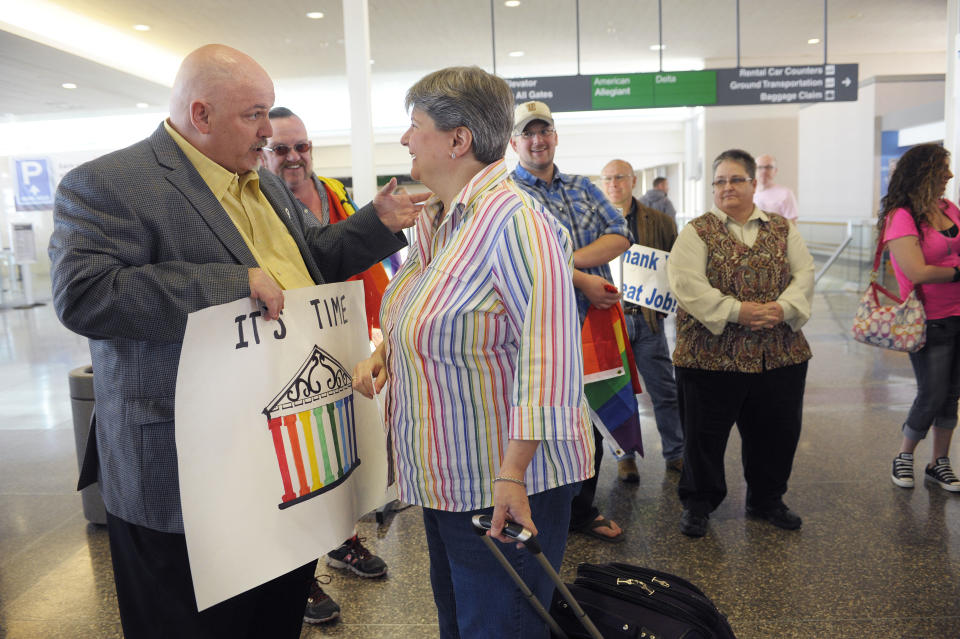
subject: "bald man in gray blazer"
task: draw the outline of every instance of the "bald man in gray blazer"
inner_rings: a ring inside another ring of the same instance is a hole
[[[272,209],[273,228],[288,232],[313,283],[342,281],[405,246],[401,229],[412,224],[419,209],[416,198],[394,193],[392,182],[372,202],[342,224],[306,227],[296,212],[300,205],[282,181],[263,169],[256,173],[258,152],[271,134],[267,113],[273,102],[273,83],[257,63],[237,50],[211,44],[187,55],[175,80],[170,117],[146,140],[73,169],[63,178],[57,191],[50,251],[55,309],[64,325],[90,340],[96,399],[95,443],[98,451],[100,485],[106,507],[121,618],[126,637],[299,637],[304,605],[316,562],[200,613],[196,610],[183,533],[174,430],[175,383],[188,313],[250,296],[260,301],[265,319],[276,319],[283,307],[283,288],[259,262],[223,203],[226,189],[213,191],[209,175],[246,184],[237,200],[247,216]],[[265,208],[247,210],[252,180],[266,201]]]

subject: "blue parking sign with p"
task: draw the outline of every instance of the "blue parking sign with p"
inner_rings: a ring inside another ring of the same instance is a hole
[[[14,159],[15,165],[17,186],[16,190],[15,205],[17,210],[36,210],[53,209],[53,190],[49,160],[45,158]]]

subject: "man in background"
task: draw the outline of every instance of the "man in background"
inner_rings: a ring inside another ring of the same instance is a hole
[[[664,213],[675,221],[676,217],[676,211],[672,203],[668,197],[669,186],[667,178],[662,176],[654,179],[653,184],[653,188],[649,189],[638,201],[644,205]]]
[[[757,157],[757,186],[753,200],[757,207],[766,212],[776,213],[786,218],[795,224],[798,217],[797,201],[792,190],[787,187],[775,184],[775,178],[778,172],[776,158],[767,154]]]
[[[563,174],[553,163],[558,137],[550,110],[544,102],[530,101],[516,107],[513,133],[510,144],[521,160],[512,175],[515,182],[543,204],[569,232],[574,246],[574,262],[573,283],[576,290],[579,318],[582,326],[591,303],[604,310],[620,302],[620,294],[612,284],[612,276],[608,263],[630,247],[625,220],[586,176]],[[580,494],[573,499],[570,529],[604,541],[617,542],[624,540],[623,531],[614,521],[606,519],[594,505],[598,473],[602,459],[603,443],[601,433],[594,427],[596,451],[594,476],[583,482]]]
[[[647,307],[626,303],[623,308],[636,364],[651,399],[667,471],[682,472],[683,438],[673,368],[664,331],[664,315]],[[601,171],[601,182],[607,198],[626,218],[631,241],[636,244],[669,252],[677,236],[676,224],[668,215],[639,203],[633,194],[637,179],[632,166],[624,160],[616,159],[609,162]],[[627,482],[639,482],[639,477],[635,453],[631,452],[618,460],[618,478]]]
[[[322,226],[339,222],[354,214],[357,208],[347,194],[343,184],[337,180],[314,175],[312,167],[312,145],[302,120],[287,107],[274,107],[268,114],[273,133],[261,151],[265,168],[282,179],[306,208],[302,211],[305,224]],[[385,562],[366,548],[356,534],[327,555],[327,564],[338,569],[348,570],[362,577],[370,578],[383,576],[387,570]],[[340,606],[326,594],[318,583],[311,592],[303,618],[309,623],[320,623],[331,621],[339,616]],[[388,281],[381,264],[376,264],[368,271],[377,271],[371,275],[372,283],[364,282],[369,324],[371,312],[378,315],[383,289],[377,287],[377,280]]]

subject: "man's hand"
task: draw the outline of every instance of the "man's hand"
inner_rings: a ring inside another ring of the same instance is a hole
[[[600,309],[607,309],[620,302],[620,294],[614,286],[602,277],[580,271],[574,278],[574,284],[588,299],[592,305]]]
[[[422,202],[430,197],[430,193],[411,195],[401,189],[397,189],[397,178],[392,179],[381,189],[373,199],[373,204],[380,221],[394,233],[406,228],[413,226],[422,209]]]
[[[260,302],[267,309],[263,317],[269,320],[276,320],[283,309],[284,301],[283,291],[272,277],[259,268],[249,268],[248,272],[250,291],[250,297]]]

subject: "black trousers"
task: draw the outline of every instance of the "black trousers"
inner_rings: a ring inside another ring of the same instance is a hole
[[[316,569],[316,560],[264,584],[202,611],[197,611],[184,535],[160,532],[130,523],[107,512],[107,523],[121,620],[125,639],[214,638],[299,638],[310,584]]]
[[[594,520],[600,512],[594,504],[595,496],[604,447],[603,436],[597,428],[593,427],[595,446],[595,461],[594,466],[595,474],[590,478],[582,482],[579,494],[573,498],[571,506],[571,516],[570,529],[574,530],[584,527]]]
[[[724,456],[731,428],[736,422],[742,441],[742,461],[747,488],[746,505],[763,510],[782,504],[800,434],[807,362],[800,364],[754,373],[722,372],[676,367],[676,375],[680,415],[684,430],[684,465],[677,492],[684,507],[699,515],[707,515],[721,503],[727,494],[724,467]]]

